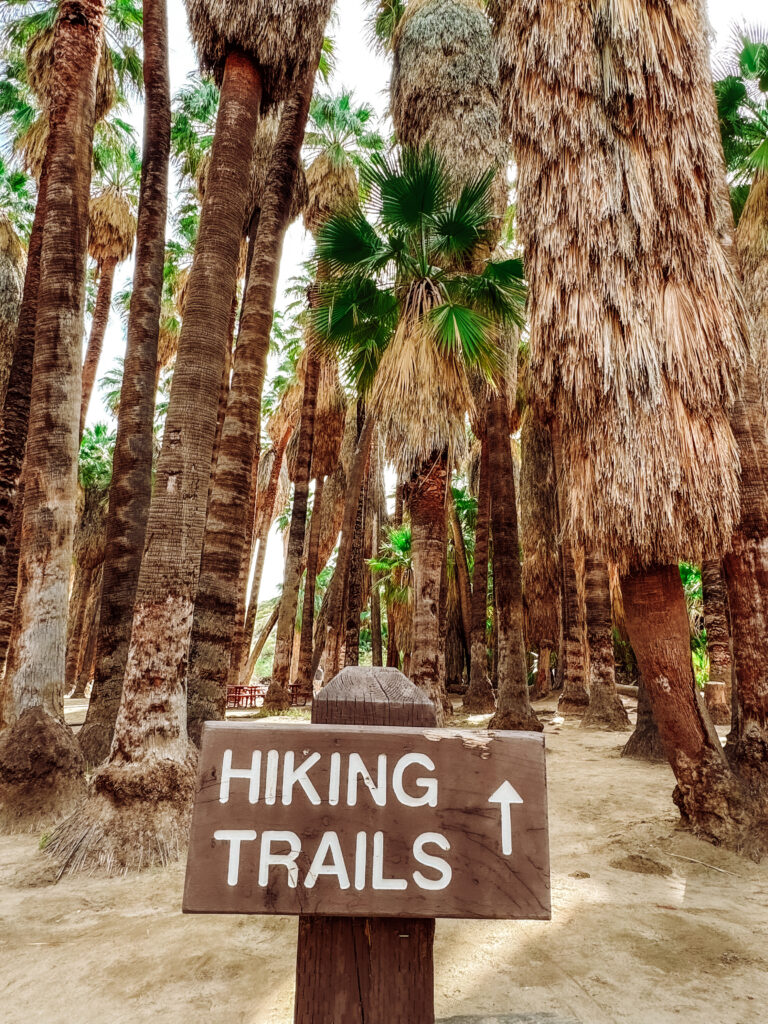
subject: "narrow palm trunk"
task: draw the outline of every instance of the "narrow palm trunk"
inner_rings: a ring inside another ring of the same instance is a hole
[[[677,566],[663,566],[631,574],[621,580],[628,629],[662,741],[677,781],[674,798],[683,818],[702,837],[740,847],[749,842],[749,821],[741,789],[729,769],[719,740],[706,714],[703,702],[696,692],[691,662],[688,614]]]
[[[98,865],[113,871],[165,862],[178,856],[186,842],[194,785],[195,754],[186,730],[186,667],[203,537],[220,384],[225,362],[231,309],[236,287],[239,248],[250,183],[251,156],[258,122],[262,85],[257,65],[241,53],[230,53],[226,59],[211,158],[209,183],[204,200],[164,434],[148,521],[123,690],[109,761],[93,775],[90,801],[56,831],[48,848],[64,869],[74,870]]]
[[[76,506],[78,439],[89,198],[97,68],[103,33],[104,0],[62,0],[56,24],[49,138],[45,161],[48,176],[45,228],[41,256],[25,479],[25,491],[20,540],[18,613],[15,617],[6,675],[10,694],[11,724],[0,742],[0,822],[11,829],[31,829],[69,812],[84,794],[83,759],[63,714],[68,598]]]
[[[297,680],[300,694],[307,697],[312,697],[313,683],[311,668],[313,642],[314,608],[318,567],[321,513],[325,478],[321,477],[316,481],[307,553],[307,562],[302,619]]]
[[[558,712],[565,716],[582,716],[589,702],[589,696],[586,687],[586,674],[583,615],[579,595],[573,549],[569,535],[561,530],[561,541],[560,545],[562,569],[563,619],[564,644],[563,691],[558,702]],[[564,521],[566,500],[562,470],[561,443],[559,425],[553,424],[551,429],[557,486],[558,519],[560,525]]]
[[[490,448],[487,434],[482,437],[481,448],[480,474],[475,544],[475,555],[472,590],[471,624],[470,683],[463,702],[464,709],[472,713],[489,713],[495,710],[496,703],[488,672],[487,635],[488,583],[490,527],[490,467],[489,462]]]
[[[345,626],[344,659],[345,666],[359,666],[360,620],[363,603],[363,573],[366,515],[369,480],[364,483],[360,496],[352,550],[345,605]]]
[[[531,699],[544,699],[551,693],[551,682],[550,678],[551,668],[551,649],[543,644],[539,646],[537,672],[536,678],[531,696]]]
[[[313,678],[324,652],[326,652],[326,679],[332,678],[332,671],[338,671],[341,649],[344,638],[344,591],[350,565],[359,498],[364,482],[375,422],[373,416],[368,412],[358,440],[348,477],[343,519],[336,567],[327,592],[327,608],[326,619],[322,629],[318,630],[312,660],[312,674]]]
[[[68,607],[68,618],[64,691],[65,695],[73,695],[78,677],[78,669],[81,663],[81,659],[87,604],[91,595],[93,572],[92,568],[82,568],[78,566],[75,570],[75,576]]]
[[[5,683],[5,667],[12,628],[17,588],[17,573],[14,573],[0,589],[0,733],[4,729],[13,713],[5,704],[10,704],[11,698],[9,688]],[[5,562],[0,570],[1,578],[9,565],[18,566],[24,486],[22,477],[19,484],[13,523],[9,532],[5,552]]]
[[[413,583],[413,645],[410,670],[410,679],[426,691],[435,704],[438,724],[442,724],[448,705],[447,696],[441,682],[439,650],[440,646],[440,594],[445,544],[445,501],[447,481],[447,453],[435,452],[413,476],[408,487],[408,502],[411,515]]]
[[[377,574],[371,571],[370,582],[370,612],[372,655],[372,666],[377,667],[383,666],[382,627],[381,614],[381,595],[377,583]],[[377,508],[373,513],[372,534],[372,557],[377,557],[379,552],[380,535],[380,512]]]
[[[463,533],[452,495],[448,498],[451,533],[454,541],[455,561],[459,592],[461,620],[464,635],[468,644],[472,629],[472,596],[466,549]]]
[[[301,581],[312,452],[319,372],[319,359],[310,352],[306,367],[299,433],[296,477],[294,483],[294,495],[279,619],[277,630],[272,678],[264,705],[276,709],[284,709],[290,706],[289,686],[298,598]]]
[[[99,612],[100,608],[100,594],[103,570],[103,564],[94,569],[92,576],[92,582],[85,609],[82,637],[74,689],[72,693],[72,698],[81,698],[85,696],[86,688],[93,678],[95,667]]]
[[[257,638],[241,676],[239,681],[241,685],[249,685],[257,662],[269,637],[277,623],[279,616],[280,602],[277,601],[268,619]]]
[[[497,711],[489,724],[491,728],[539,731],[543,728],[530,705],[523,634],[522,571],[518,532],[513,460],[507,420],[504,390],[489,400],[486,423],[489,445],[489,470],[491,489],[491,526],[493,538],[493,562],[497,617],[498,691]]]
[[[707,705],[714,723],[724,725],[728,724],[731,718],[732,678],[733,667],[732,663],[730,634],[725,587],[722,572],[722,563],[718,558],[703,561],[702,568],[704,619],[707,636],[707,647],[709,659],[709,682],[705,690]]]
[[[95,677],[85,723],[77,738],[88,764],[99,764],[108,755],[121,695],[131,630],[134,603],[151,497],[154,413],[156,390],[155,378],[165,250],[171,122],[166,0],[145,0],[143,10],[145,112],[142,170],[137,227],[135,266],[129,313],[125,359],[106,528],[106,549],[101,598]]]
[[[247,609],[248,581],[258,538],[255,531],[259,465],[260,461],[260,446],[256,445],[251,474],[251,481],[245,527],[245,542],[241,553],[237,585],[237,599],[234,624],[230,649],[228,685],[236,685],[243,659],[243,647],[245,640],[245,621]]]
[[[111,258],[105,260],[100,267],[99,283],[89,339],[82,371],[81,400],[79,436],[82,438],[104,340],[108,323],[113,287],[114,278],[117,262]]]
[[[261,397],[266,370],[273,310],[283,241],[288,222],[314,77],[310,75],[283,112],[270,168],[250,270],[227,405],[209,503],[191,643],[188,685],[188,727],[191,738],[198,743],[203,721],[225,718],[226,688],[232,661],[232,644],[238,605],[238,577],[243,554],[251,539],[248,509],[249,498],[258,468]]]
[[[589,704],[581,725],[587,728],[597,728],[612,731],[623,731],[629,729],[629,718],[616,689],[609,575],[607,561],[589,554],[585,560],[587,633],[589,649]]]

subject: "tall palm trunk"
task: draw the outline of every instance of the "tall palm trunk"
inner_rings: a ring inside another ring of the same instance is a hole
[[[455,560],[458,585],[461,620],[462,627],[467,646],[470,642],[472,615],[471,611],[472,601],[472,595],[465,542],[453,495],[449,495],[448,499],[451,534],[454,542]]]
[[[565,519],[566,499],[564,492],[565,483],[562,468],[562,450],[559,424],[553,423],[551,427],[554,461],[557,480],[557,495],[558,515],[561,537],[560,541],[562,572],[564,655],[563,690],[558,702],[558,712],[565,716],[581,716],[590,702],[586,686],[586,672],[583,619],[581,603],[579,599],[577,577],[573,549],[570,536],[561,526]]]
[[[89,339],[82,371],[81,402],[79,436],[82,438],[97,371],[109,318],[114,278],[117,262],[114,258],[107,258],[100,266],[99,283]]]
[[[364,555],[366,524],[366,514],[370,481],[370,470],[360,494],[345,601],[345,621],[344,666],[359,666],[360,642],[360,619],[364,600],[363,596],[364,574]]]
[[[371,571],[370,578],[370,610],[372,661],[372,666],[377,667],[383,666],[382,624],[381,617],[381,594],[377,584],[377,574]],[[379,555],[381,506],[373,512],[372,527],[372,557],[375,558]]]
[[[225,61],[208,186],[204,199],[163,440],[146,530],[146,544],[137,587],[134,617],[121,700],[109,760],[93,775],[90,801],[57,830],[48,849],[70,870],[95,864],[117,869],[163,862],[178,855],[186,840],[194,788],[195,751],[188,738],[186,724],[186,668],[203,538],[220,385],[225,364],[232,304],[236,288],[239,250],[248,197],[252,154],[262,94],[262,80],[256,64],[241,52],[230,52]]]
[[[245,524],[245,541],[243,545],[238,572],[236,605],[234,624],[230,647],[229,666],[227,685],[236,685],[243,658],[243,648],[245,637],[245,620],[247,608],[248,585],[255,547],[257,542],[256,529],[256,511],[258,484],[258,475],[261,452],[260,445],[256,444],[252,463],[251,478]]]
[[[514,471],[504,392],[503,388],[489,400],[486,421],[489,449],[489,470],[491,493],[491,527],[493,538],[493,572],[497,617],[498,685],[498,709],[490,722],[491,728],[540,731],[542,727],[531,707],[529,696],[523,634],[522,573],[518,532]]]
[[[296,477],[294,483],[294,493],[280,611],[275,647],[272,677],[264,706],[282,710],[290,706],[289,685],[299,591],[301,581],[312,452],[319,377],[319,358],[311,351],[307,358],[299,429]]]
[[[662,741],[677,781],[674,799],[682,815],[700,834],[743,847],[745,838],[745,805],[742,791],[728,767],[721,745],[695,687],[690,652],[689,621],[678,566],[653,567],[621,579],[628,629]]]
[[[88,214],[97,69],[103,34],[104,0],[63,0],[56,21],[50,124],[46,161],[48,177],[45,224],[40,269],[19,562],[19,593],[6,674],[11,724],[0,742],[0,820],[6,827],[28,829],[67,813],[83,794],[82,757],[63,713],[68,598],[75,520],[82,341],[86,275]]]
[[[134,276],[129,313],[125,359],[106,528],[106,544],[94,683],[84,725],[77,737],[88,764],[98,764],[108,755],[121,695],[151,493],[156,372],[168,198],[168,175],[170,151],[170,91],[166,0],[145,0],[143,10],[145,117]]]
[[[704,621],[707,637],[707,648],[709,659],[709,680],[705,689],[706,702],[714,724],[728,724],[731,718],[732,676],[733,671],[727,601],[720,559],[707,559],[702,562],[702,576]]]
[[[282,116],[262,203],[257,236],[250,268],[230,388],[208,508],[202,560],[192,632],[188,686],[188,727],[191,738],[198,743],[203,721],[224,718],[238,603],[238,578],[244,550],[250,543],[248,501],[258,468],[261,397],[266,370],[275,293],[284,236],[287,229],[314,78],[313,71],[287,103]]]
[[[325,622],[318,621],[312,664],[312,677],[316,672],[324,651],[326,652],[327,678],[340,667],[340,653],[344,638],[344,590],[350,567],[359,499],[364,483],[375,423],[374,415],[367,411],[349,472],[337,562],[327,593],[327,610]]]
[[[449,706],[440,671],[440,596],[445,544],[445,505],[447,481],[447,452],[434,453],[413,476],[408,487],[408,500],[411,517],[412,540],[413,594],[413,644],[410,673],[411,680],[426,691],[435,704],[438,724],[442,724]]]
[[[325,477],[316,479],[307,552],[307,562],[303,604],[297,680],[300,694],[307,697],[312,695],[313,683],[311,672],[313,641],[314,607],[318,569],[321,516]]]
[[[629,719],[616,688],[609,575],[607,561],[592,554],[588,554],[585,559],[586,601],[586,616],[589,653],[589,704],[581,725],[588,728],[598,728],[614,731],[623,731],[629,729]]]
[[[475,543],[475,555],[472,587],[470,677],[469,687],[463,702],[464,709],[473,713],[489,713],[495,710],[496,703],[488,672],[487,637],[488,581],[490,526],[490,443],[485,432],[481,441],[480,473]]]
[[[641,760],[666,763],[668,758],[653,716],[651,704],[644,681],[640,675],[638,686],[638,693],[637,716],[635,728],[621,752],[621,756]]]
[[[66,650],[64,695],[72,695],[75,689],[81,657],[88,601],[91,594],[94,569],[90,567],[77,567],[68,608],[68,621]]]

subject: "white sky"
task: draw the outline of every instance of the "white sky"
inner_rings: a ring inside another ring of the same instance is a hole
[[[336,71],[331,87],[333,91],[352,90],[357,100],[371,104],[382,117],[386,113],[389,75],[387,62],[369,48],[365,23],[366,12],[363,0],[336,0],[337,17],[331,32],[335,42]],[[744,22],[753,24],[768,20],[766,0],[709,0],[709,13],[714,35],[713,50],[715,54],[727,45],[731,27]],[[197,68],[188,30],[183,0],[168,0],[169,15],[170,63],[172,92],[183,85],[187,76]],[[285,285],[299,270],[311,250],[301,223],[297,221],[288,231],[285,242],[278,294],[277,308],[281,308]],[[273,532],[268,548],[261,594],[262,601],[276,595],[282,579],[283,557],[281,538]],[[125,343],[123,327],[117,314],[113,310],[97,375],[97,381],[123,352]],[[87,422],[104,421],[108,418],[96,390],[93,397]],[[132,272],[132,260],[123,265],[116,281],[115,290],[123,289]],[[142,116],[140,108],[132,119],[140,130]],[[171,178],[171,197],[174,193],[175,178]]]

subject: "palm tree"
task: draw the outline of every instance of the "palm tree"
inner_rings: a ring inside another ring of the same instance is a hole
[[[667,7],[653,7],[655,56],[652,73],[644,62],[650,21],[647,4],[620,12],[542,0],[534,5],[499,3],[498,38],[511,54],[508,97],[519,171],[518,217],[531,289],[531,369],[547,411],[560,425],[565,502],[563,528],[578,544],[620,564],[628,631],[677,783],[676,799],[684,817],[704,836],[737,845],[760,845],[761,838],[748,832],[749,800],[733,774],[694,694],[687,615],[677,562],[682,555],[725,553],[738,520],[738,459],[727,410],[737,395],[747,349],[735,278],[720,241],[722,158],[711,96],[703,18],[699,4],[683,22]],[[543,224],[540,209],[557,194],[559,205]],[[536,54],[525,51],[535,20]]]
[[[137,585],[150,502],[153,450],[153,424],[159,360],[159,326],[161,322],[170,143],[170,86],[168,62],[167,15],[165,0],[145,0],[143,10],[144,52],[145,122],[133,285],[130,298],[125,361],[123,369],[106,534],[105,566],[103,575],[94,683],[86,719],[77,739],[88,764],[99,764],[108,755],[121,696]]]
[[[612,731],[624,731],[630,729],[629,718],[616,689],[611,598],[608,565],[603,559],[588,552],[585,556],[585,593],[587,638],[589,661],[589,703],[581,723],[582,728],[597,728]]]
[[[477,514],[475,536],[472,594],[470,645],[470,677],[468,689],[463,701],[464,709],[471,713],[489,713],[495,710],[496,702],[488,671],[488,603],[489,575],[491,495],[490,480],[490,442],[485,429],[485,422],[481,420],[477,425],[479,433],[479,474],[477,486]]]
[[[128,147],[110,147],[101,151],[97,164],[97,188],[90,201],[89,210],[89,255],[96,262],[99,284],[82,374],[82,390],[80,420],[80,435],[82,436],[108,322],[116,267],[131,254],[135,240],[137,223],[135,214],[141,165],[137,151],[132,144]]]
[[[16,333],[16,329],[22,297],[26,258],[23,246],[9,218],[0,210],[0,409],[4,399],[12,362]]]
[[[71,731],[63,722],[63,695],[68,595],[75,516],[80,388],[80,364],[85,296],[88,211],[96,89],[97,58],[102,44],[104,9],[103,0],[63,0],[56,23],[50,125],[44,172],[48,181],[35,328],[34,364],[29,413],[29,437],[25,459],[25,491],[19,555],[19,595],[3,689],[3,719],[6,729],[0,741],[0,817],[7,828],[29,828],[67,813],[83,795],[82,756]],[[33,776],[18,776],[19,757],[33,759],[43,767]]]
[[[189,741],[186,724],[186,683],[187,659],[201,559],[217,414],[236,287],[239,251],[247,209],[252,152],[261,109],[280,101],[303,79],[321,42],[329,6],[320,0],[298,0],[289,8],[275,0],[253,0],[234,9],[209,0],[188,0],[190,22],[201,63],[220,79],[221,90],[208,186],[205,193],[163,439],[148,520],[121,700],[109,760],[93,776],[89,800],[56,831],[49,848],[69,870],[97,863],[107,867],[145,866],[177,856],[186,839],[194,787],[194,748]],[[261,309],[257,315],[268,321],[272,315]]]
[[[381,428],[388,454],[399,474],[407,480],[413,539],[414,575],[414,652],[411,670],[413,681],[427,689],[442,715],[443,700],[437,663],[439,594],[445,542],[445,502],[448,459],[463,441],[465,413],[473,406],[466,371],[474,366],[490,377],[501,363],[499,342],[502,325],[519,320],[522,289],[519,260],[485,260],[475,273],[465,269],[486,237],[492,205],[493,171],[457,188],[442,161],[427,148],[420,154],[406,149],[398,160],[376,157],[368,174],[378,221],[372,225],[359,210],[332,218],[318,237],[317,253],[333,277],[314,322],[318,335],[341,340],[359,368],[375,368],[367,405]]]
[[[369,561],[370,568],[376,575],[376,585],[383,595],[387,611],[387,624],[389,636],[395,638],[398,663],[391,667],[400,667],[399,658],[402,653],[403,669],[406,674],[412,651],[413,597],[412,534],[408,523],[389,528],[382,539],[378,554]]]
[[[733,666],[731,652],[731,639],[727,608],[727,601],[721,561],[717,559],[704,559],[701,570],[703,591],[703,612],[709,662],[709,681],[705,689],[708,710],[715,724],[729,724],[731,717],[732,679]]]

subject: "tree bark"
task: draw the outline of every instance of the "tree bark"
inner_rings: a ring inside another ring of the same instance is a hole
[[[327,594],[327,613],[324,628],[318,632],[313,653],[312,666],[313,679],[325,649],[327,666],[326,678],[330,679],[339,669],[340,653],[344,638],[344,589],[350,566],[359,498],[364,482],[375,422],[371,414],[367,413],[357,444],[349,473],[337,563]]]
[[[372,667],[383,667],[382,625],[381,614],[381,594],[377,584],[377,574],[371,571],[370,578],[370,612],[372,655]],[[380,513],[377,508],[373,513],[372,536],[372,554],[374,558],[378,556],[380,543]]]
[[[83,759],[63,713],[68,598],[76,511],[78,440],[87,250],[88,214],[98,58],[103,42],[104,0],[63,0],[56,19],[49,138],[45,162],[48,179],[39,284],[19,560],[19,592],[6,673],[10,727],[0,742],[0,822],[9,829],[31,829],[69,812],[84,795]],[[26,774],[20,767],[31,760],[37,768]]]
[[[80,665],[87,605],[90,596],[93,577],[93,569],[76,566],[73,585],[68,607],[68,620],[66,650],[64,694],[74,695]]]
[[[99,284],[86,354],[82,369],[82,379],[79,436],[82,440],[88,411],[109,317],[113,288],[114,276],[117,264],[114,258],[105,259],[100,268]]]
[[[319,372],[319,359],[310,351],[307,359],[299,429],[298,450],[293,502],[280,612],[278,623],[272,677],[264,705],[279,710],[290,707],[289,684],[299,590],[301,581],[312,452]]]
[[[558,702],[558,711],[561,715],[577,717],[583,715],[589,702],[589,696],[586,687],[586,672],[583,619],[577,581],[573,550],[569,535],[560,528],[562,573],[564,654],[563,691]],[[560,429],[558,424],[553,423],[551,429],[557,486],[558,521],[560,526],[565,520],[566,500],[562,463]]]
[[[667,762],[667,756],[657,727],[653,717],[651,705],[644,682],[641,675],[638,684],[638,695],[637,718],[635,729],[622,750],[621,756],[654,762]]]
[[[585,558],[587,632],[589,649],[589,705],[580,725],[585,728],[596,728],[611,731],[626,731],[630,725],[628,716],[616,688],[609,576],[607,561],[590,554]]]
[[[678,566],[655,567],[625,576],[622,581],[627,626],[663,744],[677,781],[674,798],[683,819],[703,838],[741,848],[759,841],[759,837],[750,837],[750,821],[740,786],[728,767],[720,742],[709,720],[702,700],[696,692],[690,653],[689,621]]]
[[[144,81],[145,95],[143,148],[134,273],[129,313],[126,348],[106,529],[106,543],[94,682],[85,722],[77,739],[88,764],[95,765],[107,758],[119,706],[131,631],[133,610],[151,498],[156,372],[167,215],[171,111],[166,0],[145,0],[143,10]]]
[[[474,571],[472,581],[470,677],[469,687],[462,704],[466,711],[480,714],[494,712],[496,703],[488,672],[487,632],[489,545],[490,537],[490,471],[489,460],[490,450],[488,438],[485,434],[481,440],[480,476],[475,541]]]
[[[413,589],[413,645],[410,669],[410,680],[425,690],[434,703],[439,724],[443,723],[446,712],[451,713],[440,672],[439,656],[440,636],[440,593],[445,544],[445,508],[447,477],[447,452],[435,451],[413,475],[408,485],[408,503],[411,516]]]
[[[313,72],[285,105],[272,156],[247,285],[231,383],[207,515],[200,579],[195,604],[188,682],[188,727],[191,739],[198,744],[204,720],[224,720],[226,708],[226,689],[232,661],[232,642],[237,623],[239,572],[245,549],[250,546],[249,497],[256,480],[261,412],[261,396],[265,377],[276,288],[283,242],[288,223],[314,78]]]
[[[494,588],[496,595],[498,662],[498,702],[496,712],[490,723],[490,728],[541,731],[542,726],[531,707],[529,696],[523,635],[522,572],[519,543],[513,461],[503,388],[500,393],[491,397],[488,404],[486,424],[489,446],[489,470],[491,494],[491,526],[493,537]]]
[[[709,659],[709,680],[714,686],[706,691],[708,709],[715,724],[729,725],[732,694],[732,677],[733,669],[726,593],[722,572],[722,562],[718,559],[708,559],[702,563],[702,576],[704,607],[704,619],[707,636],[707,647]],[[710,696],[714,690],[721,698],[713,702]]]
[[[302,618],[298,670],[297,674],[298,692],[305,697],[311,697],[313,692],[313,680],[311,673],[313,642],[314,610],[318,564],[321,515],[325,477],[316,479],[307,553],[307,561]]]
[[[551,681],[550,677],[552,649],[542,644],[539,648],[538,655],[537,675],[531,695],[531,700],[547,698],[551,691]]]
[[[454,499],[451,494],[448,498],[451,530],[454,542],[455,560],[459,592],[461,619],[464,635],[469,643],[472,630],[472,595],[465,542]]]
[[[251,160],[262,95],[262,81],[256,64],[240,52],[230,52],[226,59],[211,157],[209,182],[204,199],[163,440],[149,514],[122,696],[109,761],[93,775],[90,800],[56,831],[48,848],[64,871],[99,867],[120,871],[174,860],[186,844],[195,783],[195,752],[186,730],[186,670],[194,603],[200,565],[219,392],[226,356],[232,303],[236,288],[239,250],[250,185]]]
[[[266,643],[272,631],[277,623],[279,615],[279,601],[277,601],[267,621],[261,631],[254,645],[244,669],[239,679],[240,685],[249,685],[252,676],[257,662]]]
[[[363,586],[365,533],[369,480],[364,482],[360,495],[352,549],[345,605],[345,621],[344,666],[359,666],[360,623],[363,601]]]

